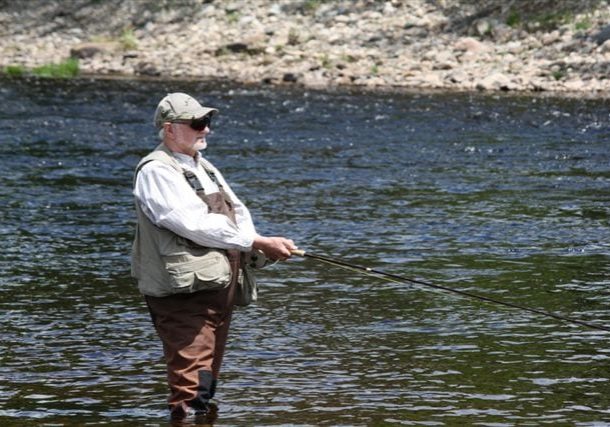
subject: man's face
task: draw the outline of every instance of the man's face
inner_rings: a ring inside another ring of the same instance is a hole
[[[166,133],[168,131],[172,142],[171,150],[185,154],[193,157],[197,152],[206,148],[207,147],[206,136],[210,131],[209,127],[205,127],[204,129],[199,131],[194,129],[187,123],[167,123]]]

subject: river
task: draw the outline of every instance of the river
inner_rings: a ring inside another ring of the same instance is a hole
[[[238,86],[216,83],[79,79],[71,81],[35,80],[0,80],[0,236],[0,424],[6,426],[45,425],[167,425],[165,376],[161,349],[140,295],[129,275],[129,254],[135,217],[131,189],[132,172],[139,159],[157,144],[151,118],[158,100],[170,91],[186,91],[220,110],[205,155],[218,166],[251,211],[260,233],[290,236],[304,250],[391,273],[475,293],[610,327],[610,118],[607,100],[458,93],[377,93]],[[217,398],[220,404],[217,425],[313,425],[317,426],[430,425],[524,426],[529,425],[610,426],[610,337],[609,333],[416,285],[385,280],[298,257],[259,272],[260,298],[255,305],[237,310]]]

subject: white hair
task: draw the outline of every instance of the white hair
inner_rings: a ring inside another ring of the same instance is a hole
[[[165,131],[164,127],[163,127],[159,130],[158,135],[161,141],[163,141],[165,138]]]

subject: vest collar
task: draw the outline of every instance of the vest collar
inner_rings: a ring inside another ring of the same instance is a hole
[[[165,144],[161,143],[157,148],[171,156],[180,164],[192,167],[194,167],[198,165],[202,158],[201,153],[197,152],[194,158],[191,156],[182,153],[176,152],[172,152]]]

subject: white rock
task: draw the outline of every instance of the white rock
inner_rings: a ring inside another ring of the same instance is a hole
[[[480,52],[486,50],[486,46],[479,41],[471,37],[462,37],[455,42],[453,46],[454,50],[461,51]]]
[[[598,51],[604,54],[609,53],[610,53],[610,39],[608,40],[607,40],[602,44],[598,47]]]
[[[280,15],[282,12],[281,7],[279,4],[275,3],[271,5],[272,6],[268,9],[268,13],[271,15]]]
[[[498,72],[493,72],[493,73],[484,77],[476,82],[476,88],[482,90],[509,90],[515,86],[511,81],[509,77],[502,73]]]

